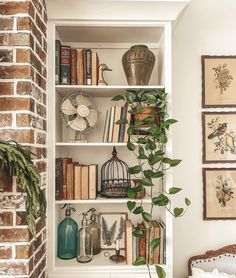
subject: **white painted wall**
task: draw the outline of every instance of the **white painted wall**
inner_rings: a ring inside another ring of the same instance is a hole
[[[173,44],[173,88],[174,100],[173,98],[174,117],[178,119],[179,123],[174,127],[174,147],[175,157],[183,159],[182,165],[176,168],[174,177],[175,185],[183,186],[185,194],[189,196],[192,201],[192,206],[183,218],[175,221],[174,226],[174,278],[183,278],[187,277],[187,262],[188,258],[194,255],[229,244],[236,243],[236,221],[202,221],[203,209],[203,195],[201,170],[202,166],[201,107],[201,55],[205,54],[218,55],[236,54],[236,0],[230,0],[225,1],[219,0],[192,0],[179,24],[178,24],[174,33]]]

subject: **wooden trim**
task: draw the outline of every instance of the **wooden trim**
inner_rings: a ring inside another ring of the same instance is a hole
[[[208,251],[204,254],[191,257],[188,261],[188,275],[191,276],[192,274],[192,270],[191,266],[193,261],[200,260],[204,260],[213,258],[223,254],[229,253],[230,254],[236,254],[236,244],[232,244],[234,245],[229,245],[221,248],[217,250],[213,251],[212,250]]]
[[[206,172],[209,171],[236,171],[236,168],[203,168],[202,170],[203,188],[203,220],[234,220],[236,219],[236,215],[235,217],[225,217],[221,218],[217,217],[208,217],[207,214],[207,210],[206,193]]]
[[[214,56],[208,55],[202,55],[201,58],[202,76],[202,108],[219,108],[232,107],[236,107],[236,103],[234,104],[221,104],[223,105],[218,104],[214,105],[210,104],[210,105],[205,104],[205,96],[206,98],[205,91],[205,59],[236,59],[236,56],[234,55],[219,55],[221,56],[213,55]]]
[[[202,155],[202,160],[203,164],[214,163],[234,163],[236,162],[236,158],[235,160],[207,160],[206,157],[206,144],[205,139],[206,135],[205,130],[206,123],[205,122],[205,116],[208,115],[227,115],[234,114],[236,117],[236,112],[232,111],[228,111],[230,112],[202,112],[202,148],[203,146]]]

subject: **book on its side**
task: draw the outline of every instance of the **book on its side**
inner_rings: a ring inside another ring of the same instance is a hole
[[[160,227],[159,223],[155,220],[151,220],[150,222],[153,228],[154,232],[153,239],[157,239],[160,238],[161,234],[160,233]],[[157,248],[154,249],[153,254],[153,264],[159,264],[160,262],[160,249],[161,241],[160,244]],[[161,239],[162,241],[162,238]]]
[[[121,106],[115,106],[114,121],[113,127],[113,131],[112,142],[114,143],[118,142],[119,137],[119,133],[120,125],[115,123],[117,122],[117,121],[121,119]]]
[[[68,198],[67,180],[67,164],[72,162],[72,158],[62,158],[62,198],[65,200],[69,199]]]
[[[55,43],[55,83],[56,85],[60,84],[60,52],[61,42],[60,40],[56,40]]]
[[[76,200],[80,200],[82,197],[81,191],[82,187],[81,182],[81,170],[82,166],[80,164],[76,163],[75,165],[74,163],[74,199]]]
[[[83,85],[84,83],[84,75],[83,58],[83,51],[81,49],[77,49],[77,85]]]
[[[89,166],[89,199],[96,199],[97,197],[97,190],[98,174],[98,165],[96,164],[92,164],[90,165]]]
[[[119,128],[119,133],[118,142],[124,142],[125,125],[126,124],[121,124]],[[127,107],[128,106],[125,106],[121,108],[121,119],[126,119]]]
[[[125,221],[125,229],[126,251],[126,262],[128,265],[132,265],[133,263],[133,255],[132,257],[133,249],[133,240],[132,231],[133,229],[131,219],[130,221],[129,219]]]
[[[107,108],[106,114],[104,127],[103,136],[103,140],[102,138],[103,142],[107,142],[107,138],[108,140],[107,136],[108,132],[109,118],[109,111]]]
[[[68,163],[67,166],[67,197],[69,200],[73,200],[74,198],[74,177],[73,170],[74,166],[73,163]]]
[[[81,178],[81,194],[82,200],[88,200],[89,198],[89,166],[87,165],[82,165]]]
[[[114,119],[115,108],[114,106],[110,108],[110,112],[109,123],[109,129],[108,142],[112,142],[113,135]]]
[[[92,85],[98,85],[98,75],[99,61],[97,53],[98,52],[92,51]]]
[[[126,142],[124,143],[128,142],[129,138],[128,129],[130,125],[131,118],[131,114],[127,111],[126,115],[127,123],[125,125],[124,137],[124,141],[122,142]]]
[[[77,50],[75,49],[71,49],[71,85],[76,85],[77,83]]]
[[[61,200],[62,198],[62,162],[61,158],[56,158],[55,169],[55,199],[57,200]]]
[[[63,85],[70,85],[71,79],[71,47],[69,46],[61,46],[60,49],[60,84]]]

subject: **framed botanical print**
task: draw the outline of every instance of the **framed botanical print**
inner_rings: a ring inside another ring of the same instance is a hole
[[[236,219],[236,168],[203,168],[203,174],[204,196],[204,214],[203,216],[204,220]]]
[[[208,56],[204,55],[206,56],[202,56],[202,107],[236,107],[236,56]]]
[[[216,162],[229,163],[236,162],[236,112],[203,112],[202,115],[203,140],[203,163],[218,163]]]

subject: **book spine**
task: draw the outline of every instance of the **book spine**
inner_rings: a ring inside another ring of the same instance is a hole
[[[125,124],[121,124],[119,130],[119,135],[118,142],[124,142],[125,126]],[[126,119],[127,109],[127,107],[122,107],[121,114],[121,119]]]
[[[127,123],[125,125],[124,140],[125,143],[129,141],[129,138],[128,129],[130,125],[131,118],[131,114],[127,111],[126,115]]]
[[[98,73],[99,61],[98,57],[97,52],[92,52],[92,85],[98,85]]]
[[[115,106],[111,107],[110,113],[109,124],[109,131],[108,142],[112,142],[113,135],[114,125],[114,119],[115,107],[113,107]]]
[[[71,77],[71,48],[68,46],[61,46],[60,49],[60,84],[65,85],[70,85]]]
[[[83,85],[84,83],[84,68],[83,63],[84,65],[83,59],[84,61],[83,56],[83,50],[77,50],[77,84],[79,85]]]
[[[81,192],[82,196],[82,200],[88,200],[89,198],[89,166],[87,165],[83,165],[82,168],[82,179],[81,177],[82,182],[81,185],[82,183],[82,188]]]
[[[72,49],[71,52],[71,85],[76,85],[77,83],[77,51],[76,49]]]
[[[119,137],[119,133],[120,125],[115,123],[117,122],[117,121],[121,119],[121,106],[115,106],[115,110],[114,119],[113,131],[112,142],[116,143],[117,142],[118,142]]]
[[[55,84],[58,85],[60,84],[60,50],[61,44],[60,40],[56,40],[55,43]]]
[[[73,161],[72,160],[71,158],[62,158],[62,196],[64,200],[67,200],[68,198],[67,179],[67,164]]]
[[[61,158],[56,158],[56,162],[55,169],[56,173],[55,177],[56,175],[55,184],[56,182],[55,187],[55,196],[56,200],[61,200],[62,198],[62,163]]]
[[[109,118],[108,120],[109,113],[108,115],[109,111],[108,109],[106,112],[106,114],[105,121],[103,133],[103,142],[107,142],[107,134],[108,126],[108,122]]]
[[[81,165],[77,164],[75,164],[74,167],[74,199],[76,200],[80,200],[81,198]]]
[[[74,184],[73,177],[73,163],[68,163],[67,166],[67,197],[69,200],[73,200],[74,199],[73,184]]]
[[[96,165],[89,165],[89,199],[96,199],[97,195],[97,172],[98,172],[97,170],[98,166]]]
[[[92,85],[92,53],[91,49],[86,49],[86,69],[85,73],[86,77],[86,85]]]

